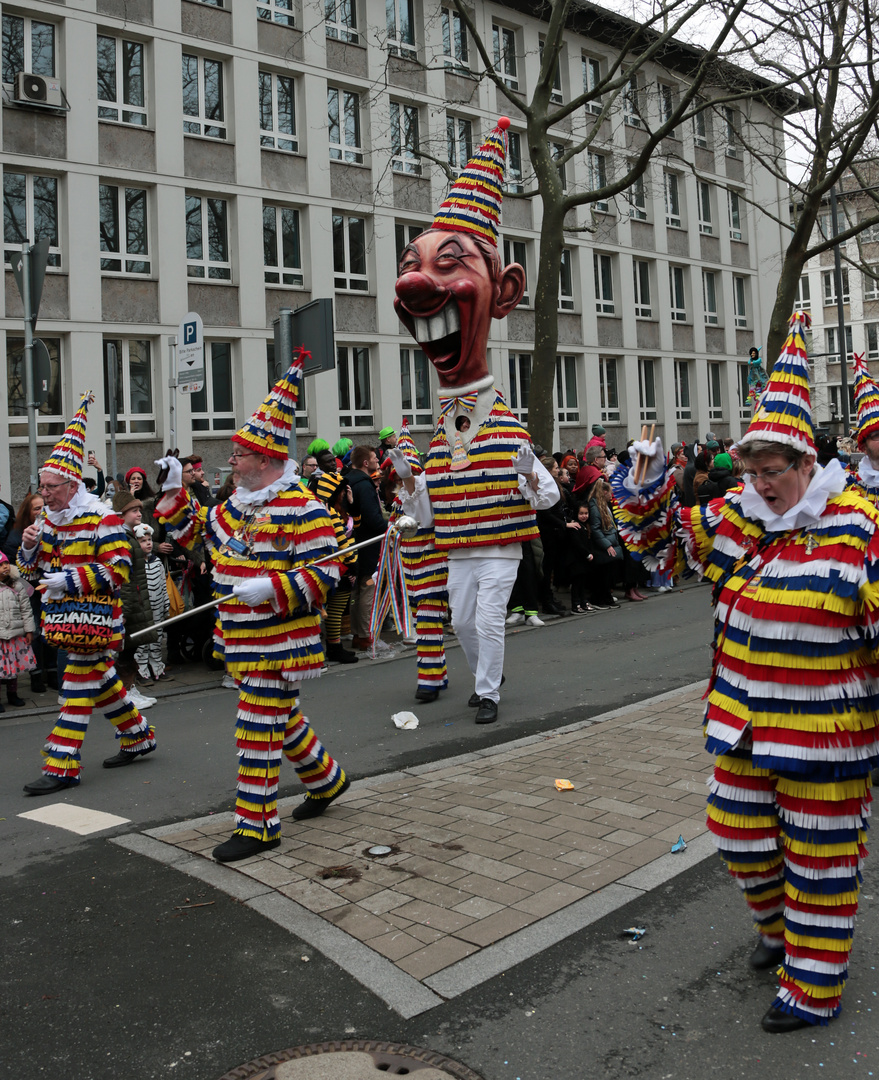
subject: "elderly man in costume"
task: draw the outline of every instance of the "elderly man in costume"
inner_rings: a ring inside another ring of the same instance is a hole
[[[81,406],[40,472],[41,490],[46,505],[42,515],[24,530],[17,560],[24,577],[43,588],[42,623],[45,640],[68,653],[62,686],[63,703],[57,723],[45,743],[42,776],[23,787],[29,795],[46,795],[80,783],[81,748],[92,710],[98,706],[115,726],[120,750],[102,763],[107,769],[129,765],[156,748],[154,732],[131,701],[115,670],[114,661],[122,642],[121,586],[127,581],[131,565],[131,552],[120,516],[88,492],[81,481],[88,404],[94,400],[90,392],[82,397]]]
[[[230,458],[237,489],[227,501],[211,509],[197,507],[180,481],[180,462],[170,457],[156,463],[168,471],[155,515],[185,548],[203,540],[212,555],[214,592],[220,597],[218,650],[224,657],[227,671],[240,685],[236,735],[239,763],[234,833],[212,853],[218,861],[231,862],[273,849],[281,843],[277,795],[281,757],[290,759],[308,794],[292,813],[295,820],[317,817],[350,785],[342,768],[323,747],[299,707],[299,681],[319,676],[323,663],[319,623],[320,612],[342,573],[333,526],[325,506],[300,487],[294,461],[288,460],[288,444],[305,354],[300,350],[290,368],[249,421],[233,436],[234,450]],[[309,565],[327,556],[319,565]]]
[[[713,669],[706,697],[705,735],[716,762],[708,802],[708,825],[722,857],[743,891],[761,937],[749,963],[754,969],[778,968],[779,990],[761,1025],[775,1033],[826,1022],[839,1014],[856,913],[870,804],[869,775],[877,760],[879,605],[879,511],[847,486],[844,472],[836,459],[823,468],[816,464],[804,337],[809,315],[799,312],[791,318],[791,332],[759,402],[754,419],[736,448],[745,466],[745,485],[703,505],[678,510],[677,521],[689,564],[714,584],[715,628]],[[662,543],[667,526],[663,509],[673,480],[666,474],[660,442],[634,444],[649,459],[641,483],[632,472],[614,478],[619,513],[626,522],[626,540],[643,550]]]
[[[436,548],[449,558],[448,590],[455,630],[476,682],[470,704],[477,708],[476,723],[496,721],[503,667],[505,610],[522,556],[522,544],[538,537],[535,510],[548,508],[559,499],[558,487],[533,453],[530,437],[507,407],[488,369],[487,345],[492,318],[503,318],[519,303],[525,288],[524,270],[516,263],[501,268],[497,239],[509,120],[503,116],[441,205],[431,228],[414,239],[401,253],[395,306],[398,316],[431,361],[439,376],[440,418],[426,457],[424,474],[414,479],[403,452],[392,450],[388,454],[405,486],[400,498],[405,512],[425,527],[434,524]]]

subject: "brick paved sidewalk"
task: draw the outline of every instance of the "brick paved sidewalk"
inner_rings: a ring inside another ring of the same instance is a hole
[[[688,842],[705,832],[705,782],[712,761],[701,745],[702,686],[687,688],[550,735],[533,737],[511,748],[498,747],[449,762],[358,784],[319,819],[298,826],[282,811],[284,837],[279,849],[225,868],[292,900],[372,949],[417,980],[423,980],[665,857],[680,834]],[[231,815],[152,830],[148,836],[210,860],[211,849],[230,832]],[[368,846],[390,844],[394,853],[381,859],[367,855]],[[574,791],[556,791],[556,778],[571,780]]]

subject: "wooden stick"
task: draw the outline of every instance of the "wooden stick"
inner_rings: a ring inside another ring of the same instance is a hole
[[[636,485],[640,486],[643,482],[649,460],[647,455],[639,453],[635,468],[634,480]],[[649,441],[647,438],[647,425],[642,426],[641,441],[648,441],[652,443],[654,439],[656,423],[650,427]]]

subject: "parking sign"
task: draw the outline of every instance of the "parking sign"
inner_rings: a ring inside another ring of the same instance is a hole
[[[179,324],[177,339],[178,390],[182,393],[191,394],[203,390],[205,378],[203,323],[201,318],[197,313],[189,312]]]

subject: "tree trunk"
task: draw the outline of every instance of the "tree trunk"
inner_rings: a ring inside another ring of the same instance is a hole
[[[549,452],[553,449],[556,416],[555,403],[556,361],[558,346],[558,301],[561,254],[564,243],[563,226],[564,216],[560,209],[549,207],[544,199],[544,214],[541,227],[537,282],[534,301],[535,315],[534,347],[528,415],[528,427],[533,439]]]

